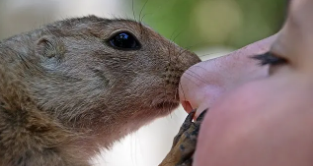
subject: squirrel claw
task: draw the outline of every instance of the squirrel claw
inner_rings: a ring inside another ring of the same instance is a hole
[[[207,109],[206,108],[199,116],[195,122],[192,121],[195,113],[194,109],[186,118],[180,129],[178,134],[174,137],[172,148],[165,158],[161,163],[159,166],[190,166],[192,165],[193,157],[196,147],[197,139],[201,123],[207,111]]]

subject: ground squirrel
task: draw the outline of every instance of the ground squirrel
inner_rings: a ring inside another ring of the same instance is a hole
[[[179,105],[178,86],[181,75],[187,68],[201,61],[196,55],[178,46],[139,22],[120,19],[105,19],[91,16],[60,21],[30,32],[0,41],[0,166],[87,166],[89,159],[99,151],[100,147],[110,147],[113,142],[134,131],[158,117],[166,116]]]

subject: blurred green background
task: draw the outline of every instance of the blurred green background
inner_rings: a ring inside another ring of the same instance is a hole
[[[102,17],[108,17],[117,16],[121,18],[131,18],[142,22],[152,27],[165,37],[174,41],[181,46],[193,50],[197,50],[210,47],[236,49],[250,43],[276,33],[281,26],[284,18],[287,0],[94,0],[90,1],[60,0],[49,0],[45,1],[37,0],[0,0],[0,39],[7,37],[20,32],[36,28],[46,23],[74,16],[83,16],[87,14],[96,14]]]
[[[181,46],[186,47],[190,47],[190,49],[198,49],[201,47],[214,47],[216,46],[234,48],[238,48],[250,43],[264,38],[277,32],[283,23],[286,7],[286,0],[171,0],[167,1],[144,0],[135,0],[135,6],[134,10],[135,14],[135,19],[142,19],[143,22],[149,25],[166,37],[174,41]]]

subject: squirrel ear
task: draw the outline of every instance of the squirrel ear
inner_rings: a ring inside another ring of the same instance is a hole
[[[36,43],[36,53],[44,57],[51,58],[55,57],[56,58],[60,58],[64,51],[64,48],[62,44],[58,40],[55,36],[44,36],[37,40]]]

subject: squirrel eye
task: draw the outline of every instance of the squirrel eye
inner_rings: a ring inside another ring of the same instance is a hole
[[[128,32],[120,32],[114,35],[108,40],[108,44],[112,47],[116,49],[125,50],[137,50],[141,48],[141,46],[139,42],[136,38],[135,36]]]

